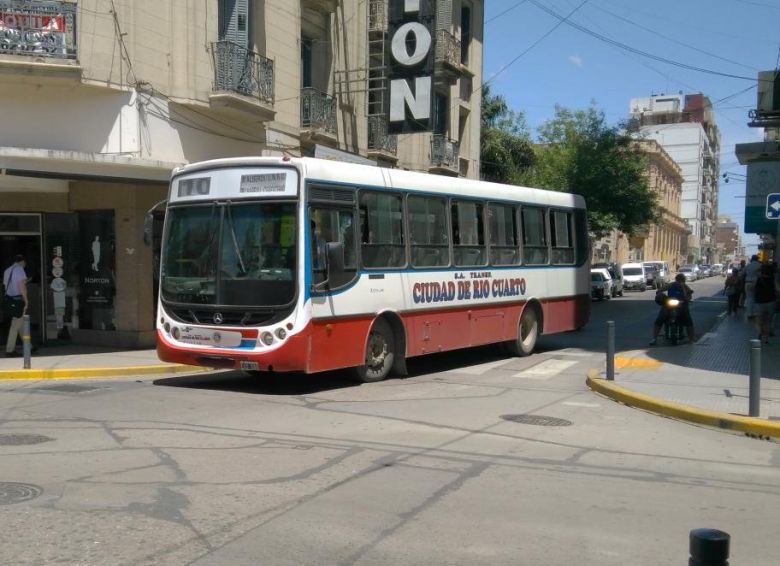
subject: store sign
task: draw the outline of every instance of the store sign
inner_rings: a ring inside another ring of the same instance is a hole
[[[76,58],[75,42],[75,4],[57,1],[15,2],[8,0],[0,0],[0,54],[31,55],[64,58]]]
[[[764,162],[749,162],[747,168],[747,175],[745,209],[745,233],[760,234],[776,234],[778,220],[771,220],[767,218],[768,195],[780,192],[780,161],[766,161]]]
[[[428,131],[432,129],[434,68],[434,43],[435,3],[431,0],[389,0],[389,79],[389,106],[388,133]]]

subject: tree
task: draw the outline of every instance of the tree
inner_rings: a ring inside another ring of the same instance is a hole
[[[523,172],[535,162],[535,156],[528,133],[523,114],[510,110],[503,96],[491,94],[489,86],[483,86],[481,113],[481,178],[490,181],[509,184],[516,183]]]
[[[601,237],[615,228],[631,235],[635,234],[658,220],[658,209],[655,196],[649,187],[646,174],[647,159],[638,147],[630,132],[607,124],[603,113],[594,108],[572,111],[556,105],[555,117],[539,127],[539,144],[536,148],[536,161],[533,167],[524,173],[521,180],[529,185],[579,194],[585,198],[588,209],[589,230],[596,237]]]

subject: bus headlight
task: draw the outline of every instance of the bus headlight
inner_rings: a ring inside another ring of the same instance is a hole
[[[286,336],[286,332],[284,328],[278,328],[275,333],[277,337],[279,340],[283,340]]]
[[[266,331],[261,334],[261,339],[264,344],[268,346],[270,346],[273,342],[273,336],[270,332]]]
[[[179,328],[175,326],[174,326],[172,330],[172,334],[174,338],[178,340],[180,338],[181,332]]]
[[[164,325],[164,329],[166,333],[170,334],[171,328],[170,324],[167,321]]]

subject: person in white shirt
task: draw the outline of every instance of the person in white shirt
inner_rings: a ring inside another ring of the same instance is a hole
[[[28,278],[25,270],[26,262],[22,254],[14,257],[14,263],[4,271],[3,278],[5,293],[3,300],[4,307],[8,308],[11,313],[11,321],[6,344],[6,357],[15,355],[16,342],[21,332],[23,317],[28,308],[27,282]]]

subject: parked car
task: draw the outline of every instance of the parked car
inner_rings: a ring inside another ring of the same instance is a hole
[[[657,268],[651,264],[643,263],[643,266],[645,274],[645,282],[647,287],[654,289],[658,288],[658,280],[657,282],[659,276]]]
[[[703,278],[710,277],[712,276],[712,272],[711,267],[709,264],[700,264],[701,275]]]
[[[678,272],[680,274],[684,274],[686,282],[691,282],[697,279],[696,273],[693,268],[694,267],[688,266],[682,266]]]
[[[683,269],[687,269],[693,273],[693,277],[692,281],[702,278],[701,270],[698,265],[694,264],[686,264],[681,268],[680,268],[679,272],[683,272]],[[686,276],[686,280],[689,281],[687,274]]]
[[[712,274],[713,276],[722,275],[724,272],[724,268],[723,264],[713,264],[712,267]]]
[[[626,263],[621,266],[623,279],[622,280],[624,290],[637,290],[644,291],[646,288],[646,283],[645,270],[643,264],[639,263]]]
[[[653,260],[642,264],[647,268],[652,268],[656,273],[651,286],[655,289],[665,290],[672,281],[671,273],[667,262],[658,260]]]
[[[610,299],[612,295],[612,281],[609,273],[606,269],[600,268],[591,269],[591,292],[592,298],[601,300],[606,299]]]
[[[606,269],[608,272],[612,280],[611,296],[614,297],[619,296],[623,296],[624,286],[621,267],[617,264],[611,263],[598,263],[591,266],[594,269]]]

